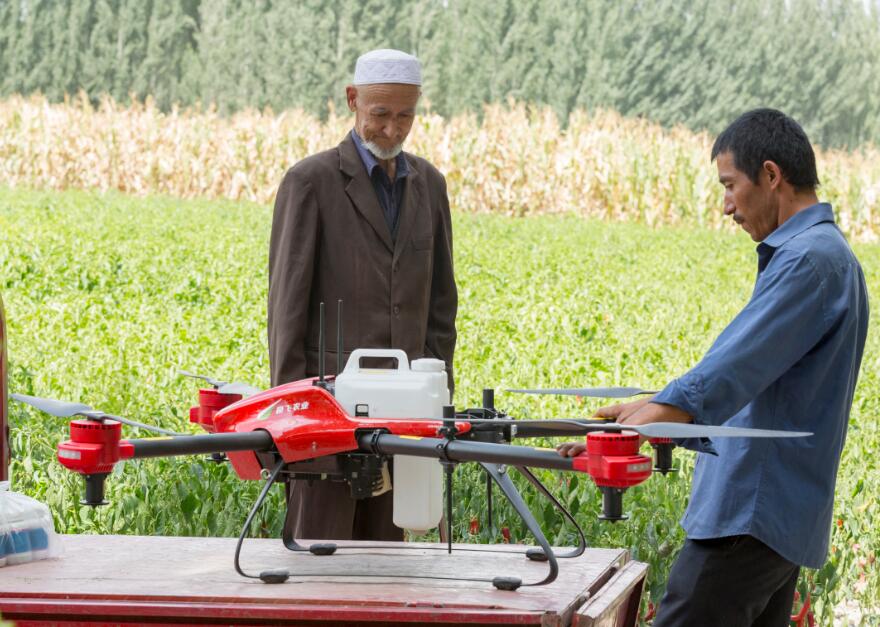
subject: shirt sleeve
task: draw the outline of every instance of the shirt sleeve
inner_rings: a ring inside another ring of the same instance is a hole
[[[807,255],[782,249],[777,251],[770,263],[759,276],[751,300],[724,330],[700,362],[683,376],[672,381],[652,401],[672,405],[689,413],[697,424],[720,425],[734,415],[787,371],[818,343],[831,326],[824,307],[826,286]]]

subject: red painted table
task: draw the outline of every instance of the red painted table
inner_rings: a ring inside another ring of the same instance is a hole
[[[490,584],[408,578],[406,574],[491,577],[501,575],[518,576],[527,582],[543,578],[547,564],[529,561],[523,556],[504,552],[509,546],[482,546],[492,553],[463,551],[401,550],[399,544],[385,543],[382,548],[340,552],[327,557],[291,553],[276,539],[247,539],[242,552],[242,567],[249,573],[271,568],[287,568],[293,574],[287,583],[272,585],[239,577],[231,565],[236,539],[122,536],[63,536],[64,555],[57,559],[0,568],[0,614],[18,625],[152,624],[345,625],[419,624],[448,625],[518,624],[523,625],[573,625],[583,627],[624,627],[634,626],[647,565],[628,560],[627,552],[619,549],[589,549],[581,558],[561,559],[559,579],[546,587],[523,587],[514,592],[497,591]],[[350,576],[357,573],[381,574],[379,580]],[[295,573],[311,573],[317,576],[301,577]]]

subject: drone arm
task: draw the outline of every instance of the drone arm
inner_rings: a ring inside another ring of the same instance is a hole
[[[638,454],[639,436],[631,432],[601,432],[588,434],[586,452],[572,458],[560,456],[555,450],[542,449],[485,442],[396,436],[378,431],[358,436],[358,444],[361,451],[379,454],[394,455],[398,454],[434,458],[446,461],[459,462],[477,461],[486,464],[504,464],[514,466],[525,466],[586,473],[601,488],[622,490],[645,481],[650,476],[652,469],[651,458]]]
[[[266,451],[273,447],[273,440],[270,434],[262,429],[253,431],[237,433],[221,433],[170,438],[159,438],[133,439],[121,442],[131,444],[131,458],[141,458],[233,452],[238,451]]]
[[[272,436],[262,429],[250,432],[124,440],[120,439],[121,424],[113,421],[99,422],[87,420],[76,420],[71,423],[71,439],[58,445],[58,458],[60,463],[70,470],[86,475],[104,474],[110,472],[117,461],[126,459],[252,450],[261,451],[270,449],[273,445]]]
[[[472,461],[488,463],[546,468],[560,470],[576,470],[573,458],[563,458],[552,450],[483,442],[454,440],[450,441],[439,438],[425,438],[405,437],[379,433],[361,435],[358,440],[360,451],[389,455],[405,455],[443,459],[448,457],[449,461],[464,462]]]
[[[480,462],[500,485],[541,545],[546,555],[550,555],[539,529],[535,530],[529,520],[530,514],[517,504],[518,495],[512,495],[492,469],[493,465],[508,465],[516,467],[536,467],[587,473],[603,494],[603,517],[611,521],[624,519],[621,502],[623,491],[642,482],[651,476],[652,458],[638,454],[639,436],[632,432],[599,432],[588,434],[585,452],[573,458],[563,457],[553,450],[540,449],[496,443],[396,436],[378,431],[358,437],[359,450],[379,454],[399,454],[433,458],[454,462],[471,461]],[[555,557],[551,562],[551,573],[543,584],[555,578]]]

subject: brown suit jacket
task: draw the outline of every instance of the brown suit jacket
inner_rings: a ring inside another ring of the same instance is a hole
[[[393,240],[370,180],[350,135],[336,147],[297,162],[286,174],[276,196],[269,259],[268,335],[272,386],[318,374],[319,303],[324,301],[327,336],[326,373],[335,374],[337,299],[343,299],[344,362],[354,348],[400,348],[412,359],[428,356],[445,360],[452,385],[452,366],[456,337],[457,288],[454,281],[451,222],[445,179],[428,161],[404,152],[410,169],[400,210],[398,236]]]

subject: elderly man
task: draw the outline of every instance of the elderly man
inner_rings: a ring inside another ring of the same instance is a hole
[[[303,159],[286,173],[276,196],[269,257],[268,333],[272,385],[278,385],[318,374],[319,302],[327,303],[327,329],[336,329],[336,302],[343,299],[345,356],[355,348],[402,348],[410,359],[433,357],[445,361],[451,387],[457,299],[453,270],[451,219],[444,177],[427,161],[401,150],[412,126],[421,90],[421,67],[416,57],[394,50],[375,50],[358,58],[352,84],[346,88],[347,103],[354,115],[354,128],[337,147]],[[356,501],[350,498],[348,487],[341,483],[296,481],[288,488],[289,508],[284,530],[300,538],[329,539],[401,540],[403,531],[392,524],[392,493]],[[327,363],[329,375],[335,372],[336,353],[333,349]]]
[[[696,462],[690,502],[682,523],[688,537],[672,569],[654,627],[718,625],[787,627],[800,567],[820,568],[826,559],[836,477],[865,341],[868,321],[868,299],[862,269],[835,223],[831,205],[818,202],[815,189],[818,184],[813,150],[800,125],[776,110],[761,109],[743,114],[716,139],[712,152],[724,190],[724,210],[757,242],[758,274],[750,301],[721,334],[699,364],[650,399],[604,408],[597,413],[632,426],[654,422],[689,422],[814,432],[813,437],[785,439],[718,439],[713,448],[705,441],[683,442],[700,451]],[[581,445],[560,445],[561,455],[579,454]]]

